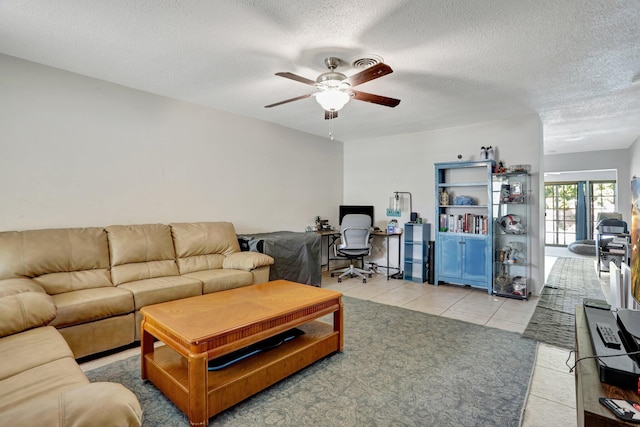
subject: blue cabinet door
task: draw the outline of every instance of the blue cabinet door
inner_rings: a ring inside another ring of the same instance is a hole
[[[468,280],[483,281],[487,280],[487,238],[476,238],[469,236],[464,236],[464,252],[463,256],[464,264],[464,274],[463,278]]]
[[[438,259],[437,263],[439,270],[439,275],[451,278],[462,278],[462,268],[461,270],[463,256],[462,252],[463,246],[460,236],[454,235],[448,235],[445,233],[441,233],[438,244]]]
[[[487,236],[475,236],[455,234],[440,233],[438,238],[437,257],[437,271],[436,284],[441,281],[455,283],[466,284],[478,287],[490,288],[489,273],[490,265],[488,264],[489,240]]]

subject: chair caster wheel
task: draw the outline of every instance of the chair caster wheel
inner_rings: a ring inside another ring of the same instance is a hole
[[[333,278],[334,277],[334,273],[331,273],[331,277]]]
[[[366,283],[366,279],[363,279],[362,282],[365,283]]]
[[[340,283],[342,282],[342,279],[340,278],[338,278],[337,282]]]
[[[372,276],[372,274],[369,274],[368,277],[371,278]]]

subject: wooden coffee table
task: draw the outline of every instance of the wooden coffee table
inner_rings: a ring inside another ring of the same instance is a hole
[[[187,415],[191,426],[206,426],[209,418],[320,359],[343,349],[343,308],[342,293],[281,280],[142,307],[141,366],[142,379],[148,379],[180,408]],[[295,327],[306,333],[269,351],[257,354],[219,371],[208,371],[208,361],[288,330]],[[333,312],[333,325],[315,320]],[[154,349],[154,337],[166,344]]]

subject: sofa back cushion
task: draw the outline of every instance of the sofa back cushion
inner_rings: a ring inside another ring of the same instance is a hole
[[[197,223],[174,223],[170,224],[175,247],[180,274],[185,274],[197,271],[222,268],[223,261],[230,253],[241,252],[234,226],[229,222],[199,222]]]
[[[109,252],[106,234],[103,228],[93,227],[0,232],[0,279],[22,277],[33,278],[51,295],[82,289],[111,286],[109,271]]]
[[[109,244],[112,281],[117,285],[133,281],[168,276],[178,276],[178,270],[175,260],[175,254],[170,227],[162,224],[146,224],[144,225],[119,225],[106,227]]]

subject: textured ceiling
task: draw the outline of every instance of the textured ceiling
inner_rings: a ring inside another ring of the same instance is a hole
[[[0,2],[0,52],[9,55],[138,89],[247,116],[327,137],[332,127],[335,138],[345,141],[461,125],[538,112],[544,125],[545,154],[627,148],[640,136],[640,84],[631,85],[632,78],[640,73],[640,1],[530,0],[433,0],[429,1],[385,0],[275,0],[4,0]],[[273,75],[284,70],[312,79],[326,70],[322,62],[326,56],[337,56],[348,64],[338,69],[349,76],[359,71],[349,67],[351,59],[368,54],[380,55],[395,72],[357,87],[362,91],[402,99],[400,106],[393,108],[352,100],[333,122],[324,120],[322,110],[313,97],[268,109],[262,106],[314,91],[309,86]]]

